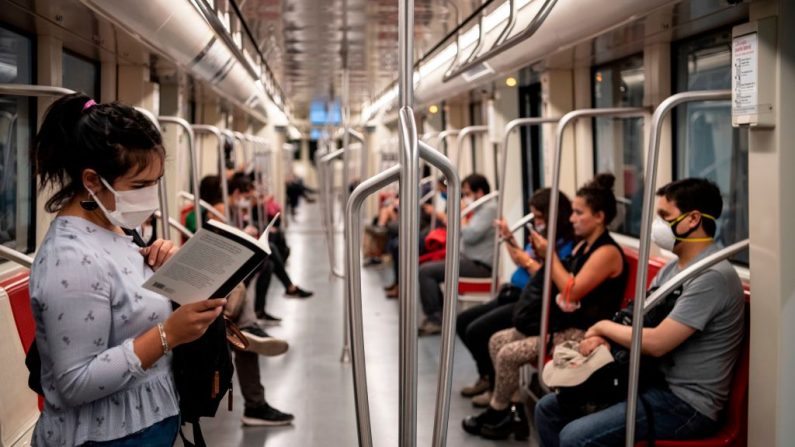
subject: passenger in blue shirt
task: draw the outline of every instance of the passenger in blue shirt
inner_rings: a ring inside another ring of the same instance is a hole
[[[513,326],[514,306],[523,290],[530,282],[531,274],[518,260],[519,246],[504,220],[496,220],[495,224],[505,244],[509,254],[517,265],[516,271],[512,274],[510,283],[503,284],[498,291],[496,297],[487,303],[473,307],[462,312],[458,315],[456,328],[458,335],[472,355],[477,365],[479,377],[473,385],[464,387],[461,391],[462,396],[471,397],[474,405],[484,407],[488,405],[490,392],[494,384],[494,368],[489,352],[489,339],[494,333]],[[560,258],[565,259],[571,254],[574,241],[574,234],[569,218],[572,212],[571,203],[564,194],[560,192],[559,201],[558,226],[558,237],[557,247]],[[539,233],[546,234],[547,217],[551,192],[548,187],[535,192],[530,201],[530,209],[534,216],[533,225]],[[529,256],[537,257],[530,242],[523,249]]]

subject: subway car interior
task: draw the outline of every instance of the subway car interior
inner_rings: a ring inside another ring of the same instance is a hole
[[[795,274],[795,241],[785,224],[795,222],[795,130],[783,118],[795,116],[795,0],[0,0],[0,428],[0,447],[91,445],[328,446],[579,446],[758,447],[795,445],[795,349]]]

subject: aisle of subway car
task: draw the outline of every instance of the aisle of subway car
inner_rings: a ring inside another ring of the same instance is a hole
[[[261,357],[260,362],[268,403],[295,416],[295,423],[285,427],[241,427],[242,405],[235,405],[232,413],[221,407],[215,419],[208,419],[202,424],[209,446],[351,446],[357,443],[351,364],[340,362],[342,344],[343,282],[330,276],[320,208],[317,204],[303,204],[295,217],[290,219],[287,237],[292,253],[288,263],[288,271],[295,282],[315,292],[315,296],[307,300],[285,299],[281,285],[273,284],[269,290],[268,311],[283,318],[281,325],[267,328],[269,335],[286,339],[291,344],[288,353],[279,357]],[[398,446],[398,301],[385,299],[382,288],[391,281],[391,269],[384,267],[363,270],[364,318],[370,404],[374,434],[379,446]],[[527,442],[489,441],[469,435],[460,427],[460,420],[478,412],[467,399],[457,396],[457,391],[477,376],[474,364],[461,343],[457,340],[448,446],[526,446]],[[418,445],[430,445],[439,360],[440,336],[419,338]],[[234,401],[243,402],[235,380]],[[342,245],[342,233],[337,231],[337,243]]]

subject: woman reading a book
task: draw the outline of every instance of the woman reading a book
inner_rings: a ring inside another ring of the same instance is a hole
[[[56,101],[47,111],[33,152],[42,190],[51,193],[45,209],[56,215],[38,251],[30,275],[31,302],[36,323],[36,341],[41,357],[41,379],[46,403],[34,431],[33,445],[95,445],[123,441],[128,445],[172,446],[179,428],[179,405],[170,365],[172,348],[199,338],[221,312],[226,299],[210,299],[184,305],[172,312],[169,300],[140,286],[177,250],[170,241],[158,240],[143,250],[133,243],[131,234],[158,208],[158,182],[163,173],[164,149],[158,128],[136,109],[120,104],[98,104],[83,94],[71,94]]]

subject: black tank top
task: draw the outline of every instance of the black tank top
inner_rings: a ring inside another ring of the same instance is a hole
[[[611,319],[619,309],[624,295],[628,273],[628,265],[621,248],[610,235],[609,231],[604,231],[590,247],[584,244],[577,248],[569,260],[567,268],[573,275],[577,275],[593,253],[602,246],[613,245],[618,249],[622,260],[622,270],[620,275],[605,280],[580,300],[581,307],[577,311],[570,313],[566,313],[560,310],[558,306],[553,304],[555,324],[559,329],[573,327],[585,330],[598,321],[605,319]]]

